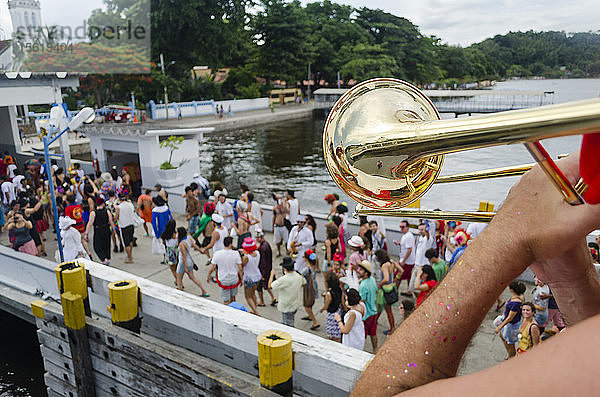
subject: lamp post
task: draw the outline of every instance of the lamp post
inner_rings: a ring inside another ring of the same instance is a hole
[[[166,75],[165,71],[166,67],[173,65],[176,61],[171,61],[165,68],[164,57],[162,53],[160,55],[160,60],[161,68],[163,76],[167,76]],[[164,97],[166,113],[166,117],[167,121],[169,119],[168,110],[168,96],[166,83],[165,82],[164,89]]]
[[[91,123],[95,117],[94,109],[90,107],[85,107],[79,111],[79,113],[69,121],[66,127],[53,138],[54,126],[50,125],[49,133],[43,137],[44,151],[44,155],[46,167],[46,171],[50,193],[54,217],[55,226],[60,257],[60,261],[63,262],[64,258],[62,242],[59,226],[54,185],[51,172],[49,146],[60,138],[63,134],[69,130],[74,130],[81,126],[84,123]]]

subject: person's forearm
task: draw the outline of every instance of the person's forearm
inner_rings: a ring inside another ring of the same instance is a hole
[[[461,358],[468,344],[496,299],[509,283],[527,267],[526,257],[517,254],[524,250],[510,235],[510,230],[498,225],[495,233],[488,233],[475,240],[464,255],[439,285],[411,316],[407,318],[387,341],[367,368],[353,392],[353,396],[388,396],[439,379],[455,376]],[[506,257],[508,251],[516,254]],[[492,240],[485,236],[496,236]],[[493,221],[488,228],[494,228]]]
[[[575,249],[571,250],[569,263],[565,262],[563,266],[569,266],[570,269],[577,268],[582,269],[573,276],[572,281],[555,282],[548,280],[552,293],[560,309],[566,323],[571,326],[581,321],[600,313],[600,281],[597,273],[592,263],[591,258],[586,243],[582,240],[581,244]],[[579,266],[572,266],[576,263],[582,264]],[[572,287],[577,284],[577,288]]]

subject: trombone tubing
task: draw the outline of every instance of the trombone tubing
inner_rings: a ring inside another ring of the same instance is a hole
[[[436,179],[434,183],[437,184],[447,183],[468,181],[506,177],[513,176],[519,176],[530,170],[536,163],[530,163],[517,166],[512,166],[489,169],[465,173],[441,176]]]
[[[465,212],[443,211],[419,210],[411,210],[403,209],[393,210],[371,209],[358,204],[355,209],[354,216],[365,215],[399,217],[420,219],[441,220],[447,220],[488,223],[490,222],[495,214],[495,212]]]

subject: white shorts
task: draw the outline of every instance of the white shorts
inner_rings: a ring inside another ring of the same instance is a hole
[[[287,243],[288,239],[289,233],[286,227],[284,226],[280,226],[274,225],[274,241],[276,244],[282,242]]]
[[[412,271],[410,280],[409,285],[409,291],[417,293],[421,292],[418,290],[414,289],[414,285],[416,278],[418,272],[420,268],[423,268],[420,266],[414,265]]]

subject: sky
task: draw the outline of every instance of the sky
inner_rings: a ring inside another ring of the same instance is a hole
[[[445,43],[466,46],[497,34],[504,34],[510,31],[543,30],[563,30],[567,32],[600,31],[600,2],[596,0],[463,0],[418,0],[414,1],[372,0],[338,0],[336,2],[358,7],[379,8],[387,12],[406,18],[419,27],[422,34],[438,36]],[[42,17],[46,25],[73,25],[89,16],[92,10],[102,6],[102,0],[42,0]],[[5,0],[0,0],[0,26],[5,27],[10,26],[10,18]],[[311,1],[302,0],[303,5]]]

